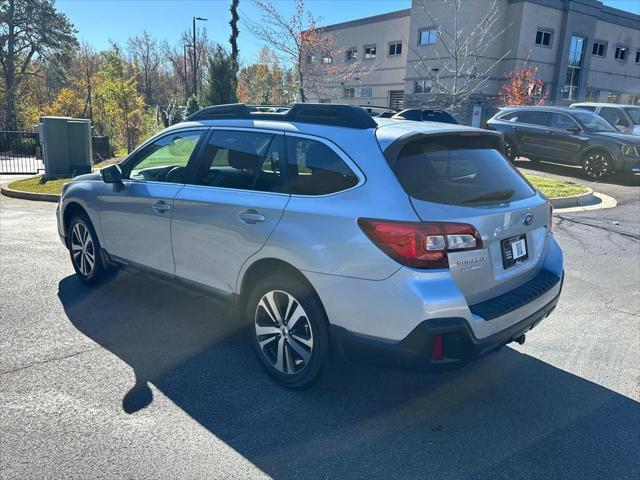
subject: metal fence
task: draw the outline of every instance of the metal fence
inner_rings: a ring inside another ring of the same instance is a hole
[[[19,131],[0,131],[0,174],[35,174],[44,169],[39,141],[38,134],[33,132]]]

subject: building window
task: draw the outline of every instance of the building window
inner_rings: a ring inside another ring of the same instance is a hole
[[[428,29],[424,29],[419,32],[419,45],[431,45],[436,43],[438,39],[438,30],[435,28],[430,28]]]
[[[414,93],[418,94],[427,93],[431,93],[432,89],[432,81],[427,79],[421,79],[423,80],[418,80],[414,81]]]
[[[635,59],[635,63],[638,64],[640,64],[640,49],[636,51]]]
[[[592,50],[592,55],[600,57],[606,57],[607,44],[603,42],[594,42]]]
[[[389,56],[397,56],[402,54],[402,42],[400,41],[398,42],[393,42],[389,44],[389,48],[388,53]]]
[[[552,47],[552,40],[553,32],[547,30],[537,29],[536,35],[535,44],[539,46]]]
[[[621,61],[625,61],[627,60],[628,52],[629,48],[622,46],[617,46],[615,52],[614,58],[617,60]]]
[[[345,60],[348,61],[356,60],[357,58],[357,48],[355,47],[351,47],[346,50],[345,55]]]
[[[629,103],[632,105],[639,105],[640,107],[640,95],[630,95],[630,98]]]
[[[363,98],[372,98],[372,87],[370,86],[364,86],[360,88],[360,96]]]
[[[619,103],[620,98],[620,94],[616,92],[609,92],[607,98],[606,102],[609,103]]]
[[[532,97],[541,98],[545,97],[547,92],[548,87],[547,84],[543,83],[534,83],[530,88],[530,94]]]
[[[324,64],[328,64],[332,63],[333,59],[330,53],[323,53],[322,57],[322,61]]]
[[[572,36],[571,39],[565,85],[562,90],[563,96],[564,99],[573,100],[577,100],[580,79],[581,69],[584,57],[586,42],[585,38],[577,36]]]
[[[364,59],[376,59],[377,49],[376,45],[370,45],[364,47]]]
[[[354,87],[344,87],[343,90],[343,97],[348,98],[353,98],[355,95],[355,91]]]
[[[600,97],[600,90],[598,89],[589,88],[586,90],[585,97],[585,101],[596,102],[598,102]]]
[[[316,60],[315,55],[311,54],[308,54],[306,58],[306,63],[309,64],[315,63]]]

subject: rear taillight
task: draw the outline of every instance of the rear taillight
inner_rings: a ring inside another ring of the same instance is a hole
[[[470,250],[482,248],[482,240],[475,228],[471,225],[454,223],[416,222],[401,222],[360,218],[358,224],[365,234],[383,251],[392,258],[402,264],[414,268],[425,269],[448,268],[448,261],[447,252]]]
[[[548,230],[549,232],[552,230],[553,224],[553,210],[554,212],[553,206],[551,202],[549,202],[549,213]]]

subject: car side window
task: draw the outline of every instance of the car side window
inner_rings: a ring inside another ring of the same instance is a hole
[[[618,127],[628,127],[629,124],[623,113],[617,109],[608,107],[603,107],[600,111],[599,115],[607,120],[611,125]]]
[[[357,176],[340,156],[324,143],[306,138],[291,136],[287,136],[286,140],[287,148],[287,176],[286,191],[292,194],[307,195],[323,195],[337,192],[351,188],[358,184],[359,180]]]
[[[184,183],[187,165],[203,131],[181,131],[162,137],[145,147],[125,172],[125,177],[133,180],[154,181],[174,183]]]
[[[551,127],[562,130],[566,130],[570,128],[579,128],[579,126],[572,118],[567,115],[561,113],[553,112],[551,115]]]
[[[548,112],[540,111],[524,111],[520,113],[520,117],[518,122],[523,123],[540,126],[548,126],[550,121]]]
[[[216,130],[212,135],[206,147],[196,174],[195,184],[214,187],[273,192],[281,191],[282,181],[281,162],[284,158],[284,140],[282,135],[257,132]]]

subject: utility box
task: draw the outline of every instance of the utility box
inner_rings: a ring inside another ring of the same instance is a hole
[[[45,168],[45,179],[68,177],[91,172],[92,164],[91,122],[87,119],[78,119],[66,117],[41,117],[38,127],[38,132],[42,149]]]

